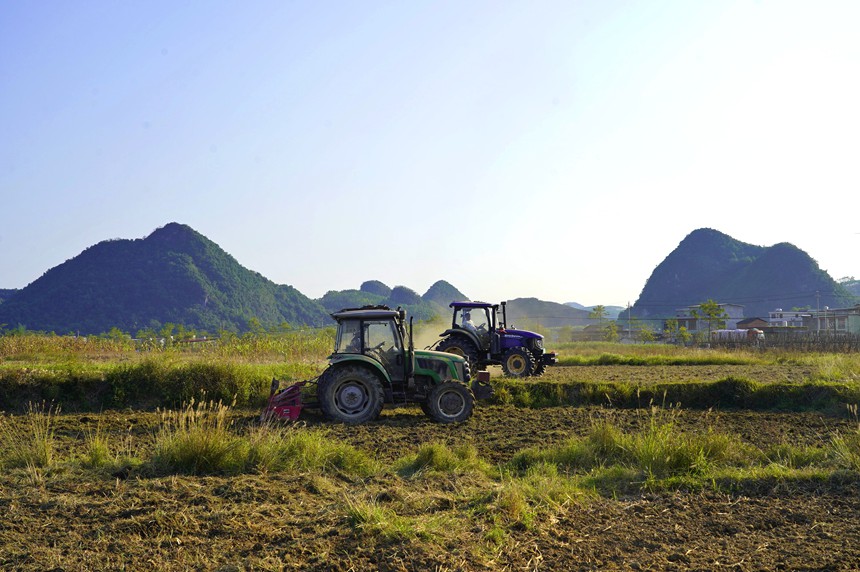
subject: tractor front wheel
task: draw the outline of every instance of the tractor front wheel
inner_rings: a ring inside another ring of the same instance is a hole
[[[455,335],[444,339],[439,343],[436,349],[439,351],[455,354],[465,358],[471,368],[477,370],[478,353],[478,349],[472,341],[461,335]]]
[[[535,369],[535,362],[534,358],[530,352],[523,348],[512,348],[505,353],[502,363],[502,367],[505,374],[512,377],[525,377],[530,376]]]
[[[437,385],[431,390],[426,402],[422,407],[430,418],[439,423],[451,423],[465,421],[471,416],[474,404],[474,397],[472,391],[462,383],[456,382],[445,382]]]
[[[326,372],[318,382],[318,395],[321,410],[328,419],[349,424],[357,424],[366,422],[376,419],[380,414],[384,401],[382,385],[378,376],[365,368],[357,366],[346,366]]]

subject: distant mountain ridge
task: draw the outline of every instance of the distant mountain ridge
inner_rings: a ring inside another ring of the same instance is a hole
[[[842,286],[846,288],[846,290],[854,296],[860,298],[860,280],[856,280],[852,277],[847,277],[839,281]],[[2,297],[1,293],[0,297]]]
[[[538,326],[543,327],[554,327],[584,325],[591,323],[588,310],[578,309],[565,304],[543,301],[536,298],[519,298],[508,301],[506,311],[508,324],[523,328]]]
[[[611,306],[604,306],[604,319],[615,320],[622,312],[626,310],[626,307],[609,305]],[[585,306],[576,302],[566,302],[565,305],[578,309],[587,311],[590,313],[595,310],[596,306]]]
[[[698,304],[710,299],[723,303],[743,304],[746,317],[767,317],[769,312],[779,308],[830,306],[841,307],[853,305],[856,301],[846,289],[834,281],[808,254],[788,243],[780,243],[770,247],[757,246],[744,243],[714,229],[705,228],[692,231],[653,271],[632,309],[634,315],[641,318],[673,316],[678,308]]]
[[[444,315],[449,312],[448,305],[451,301],[468,299],[463,293],[446,281],[440,280],[433,284],[423,296],[404,286],[396,286],[392,288],[377,280],[372,280],[363,283],[359,290],[328,291],[318,302],[329,312],[335,312],[343,308],[358,307],[369,305],[386,305],[390,307],[403,307],[409,315],[418,320],[428,320],[438,315]]]
[[[450,317],[450,301],[471,299],[447,281],[438,280],[422,295],[403,285],[391,287],[377,280],[366,281],[356,290],[330,291],[315,301],[290,286],[279,285],[244,267],[212,241],[184,224],[169,223],[142,239],[102,241],[53,269],[23,289],[0,289],[0,328],[24,327],[31,330],[93,334],[105,332],[115,327],[132,334],[170,322],[199,330],[247,331],[253,319],[263,326],[328,326],[334,324],[328,314],[348,307],[385,304],[391,307],[402,306],[415,319],[426,320],[438,316]],[[676,309],[710,300],[744,305],[746,317],[763,316],[777,308],[812,307],[842,307],[856,304],[860,282],[848,276],[837,283],[803,251],[786,242],[769,247],[747,245],[713,229],[699,229],[689,234],[652,273],[631,311],[634,316],[647,319],[673,316]],[[535,298],[520,298],[507,301],[508,322],[521,327],[558,327],[594,323],[588,316],[594,307],[542,301]],[[628,309],[606,305],[604,319],[613,319]]]

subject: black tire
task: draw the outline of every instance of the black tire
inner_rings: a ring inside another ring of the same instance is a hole
[[[477,371],[478,367],[478,350],[473,341],[461,335],[454,335],[444,339],[438,344],[436,349],[439,351],[450,353],[464,357],[469,364],[470,368]]]
[[[539,357],[534,355],[535,359],[535,367],[532,373],[532,377],[538,377],[544,374],[546,370],[547,366],[542,360],[542,356]]]
[[[534,358],[530,352],[524,348],[519,347],[510,349],[503,355],[502,366],[505,375],[518,378],[530,376],[535,369],[535,362]]]
[[[452,423],[465,421],[471,417],[474,405],[474,397],[471,390],[463,384],[458,382],[444,382],[435,386],[431,391],[426,401],[427,415],[436,422],[443,423]]]
[[[323,414],[330,420],[351,424],[358,424],[374,420],[380,415],[384,400],[382,384],[378,376],[366,368],[358,366],[345,366],[326,372],[318,382],[318,397]]]

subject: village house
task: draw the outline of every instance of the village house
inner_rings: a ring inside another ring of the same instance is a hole
[[[849,308],[829,308],[825,306],[824,309],[806,312],[806,317],[804,324],[809,332],[824,332],[831,333],[860,335],[860,304]]]
[[[760,329],[768,326],[769,324],[768,320],[762,318],[756,317],[751,317],[749,318],[745,318],[737,322],[737,328],[740,329],[754,329],[752,328]]]

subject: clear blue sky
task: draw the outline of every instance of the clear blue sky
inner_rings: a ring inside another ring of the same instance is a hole
[[[860,2],[722,1],[351,1],[265,2],[16,2],[3,5],[0,22],[0,288],[20,288],[100,240],[143,237],[170,221],[188,224],[232,254],[243,265],[314,298],[373,279],[423,292],[438,279],[446,279],[472,298],[492,301],[528,296],[560,302],[619,305],[635,301],[652,270],[695,228],[710,227],[754,245],[790,242],[812,255],[834,278],[860,274],[858,200],[860,177]]]

